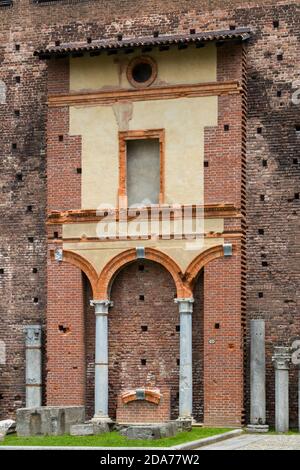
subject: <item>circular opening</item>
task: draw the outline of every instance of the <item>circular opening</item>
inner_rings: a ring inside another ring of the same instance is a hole
[[[147,81],[151,78],[152,72],[152,67],[150,63],[146,63],[142,62],[143,63],[138,63],[133,67],[132,72],[132,76],[133,80],[139,83],[143,83]]]
[[[138,87],[143,87],[151,85],[155,79],[157,74],[157,69],[156,64],[151,58],[147,56],[142,56],[144,57],[139,57],[134,59],[129,65],[127,71],[127,76],[129,81],[133,86]]]

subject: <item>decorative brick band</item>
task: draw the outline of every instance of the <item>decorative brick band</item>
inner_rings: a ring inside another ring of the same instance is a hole
[[[119,254],[109,261],[100,274],[97,284],[97,295],[101,298],[109,298],[111,285],[115,277],[122,268],[126,265],[137,260],[136,249],[129,249]],[[145,258],[158,263],[165,267],[165,269],[172,275],[176,288],[178,297],[188,297],[189,287],[183,282],[180,268],[173,259],[161,251],[151,248],[145,248]]]
[[[183,97],[216,96],[241,93],[241,85],[239,81],[235,80],[230,81],[206,83],[187,85],[181,85],[162,87],[153,87],[140,90],[135,89],[131,90],[105,91],[98,92],[74,93],[51,95],[48,98],[48,104],[49,108],[68,106],[89,105],[113,103],[121,100],[140,101],[162,99],[174,99]]]
[[[153,248],[145,247],[145,259],[155,262],[163,266],[171,275],[175,284],[178,298],[189,298],[193,297],[193,289],[196,278],[203,267],[210,262],[216,259],[224,256],[223,245],[218,245],[207,250],[197,256],[190,264],[184,274],[181,270],[177,263],[170,257],[166,254]],[[93,298],[98,300],[110,298],[110,291],[113,281],[120,270],[128,264],[137,260],[137,253],[135,248],[124,251],[110,260],[103,269],[99,276],[90,262],[78,254],[67,250],[63,250],[63,256],[62,260],[79,268],[85,273],[91,284],[93,294]],[[51,251],[51,258],[54,259],[54,251]]]
[[[211,248],[205,251],[195,258],[190,264],[186,270],[185,274],[185,278],[188,283],[191,287],[192,290],[197,277],[202,268],[207,264],[212,261],[216,259],[224,256],[224,252],[223,245],[219,245]]]
[[[62,261],[66,262],[72,265],[77,267],[83,271],[88,278],[90,282],[92,288],[93,296],[96,297],[96,288],[98,276],[94,268],[87,260],[76,253],[67,250],[63,250],[63,256]],[[54,251],[51,251],[51,259],[54,260],[55,256]]]

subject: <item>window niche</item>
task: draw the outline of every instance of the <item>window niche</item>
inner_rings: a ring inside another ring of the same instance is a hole
[[[164,163],[164,130],[155,130],[153,131],[132,131],[120,133],[120,170],[119,193],[120,197],[128,207],[135,206],[149,206],[152,204],[159,204],[163,203]]]

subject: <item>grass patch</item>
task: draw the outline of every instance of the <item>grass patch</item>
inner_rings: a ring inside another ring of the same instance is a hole
[[[228,428],[205,428],[195,427],[189,432],[182,432],[173,437],[166,438],[158,440],[130,440],[116,432],[108,433],[96,436],[69,436],[71,435],[55,436],[27,437],[19,437],[16,435],[9,435],[5,437],[4,441],[0,442],[0,446],[71,446],[110,447],[169,447],[195,440],[212,436],[230,431]]]

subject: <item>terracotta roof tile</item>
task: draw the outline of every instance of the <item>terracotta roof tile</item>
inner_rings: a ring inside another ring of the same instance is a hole
[[[94,52],[104,50],[113,50],[161,46],[177,45],[181,45],[193,43],[203,43],[213,41],[218,41],[237,40],[244,41],[250,38],[251,32],[249,28],[237,28],[233,30],[211,31],[191,34],[173,35],[158,36],[121,39],[116,39],[94,40],[90,43],[84,42],[62,43],[58,45],[51,45],[35,50],[34,55],[44,58],[54,55],[62,55],[75,53]]]

